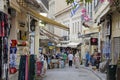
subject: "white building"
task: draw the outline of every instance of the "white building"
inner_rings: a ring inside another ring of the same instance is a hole
[[[64,43],[64,42],[68,43],[67,46],[71,47],[76,48],[79,43],[80,43],[80,39],[78,37],[78,33],[81,33],[82,31],[81,16],[81,11],[82,7],[79,8],[73,17],[70,16],[72,5],[66,5],[68,4],[64,1],[66,0],[50,0],[49,3],[49,15],[50,17],[55,19],[57,21],[69,27],[70,29],[69,31],[61,30],[63,29],[54,28],[54,34],[56,34],[64,38],[64,41],[61,42]]]

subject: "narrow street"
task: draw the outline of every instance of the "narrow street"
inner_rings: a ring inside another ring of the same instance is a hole
[[[61,69],[51,69],[47,71],[46,77],[43,78],[43,80],[98,80],[100,79],[96,76],[90,71],[82,68],[76,69],[75,69],[74,65],[72,68],[67,66],[65,68]]]
[[[0,80],[120,80],[120,0],[0,0]],[[67,65],[64,67],[65,63]],[[72,67],[72,63],[74,63],[73,65]]]

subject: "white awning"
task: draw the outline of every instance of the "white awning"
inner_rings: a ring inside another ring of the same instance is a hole
[[[70,42],[67,46],[72,48],[76,48],[80,43],[81,42]]]
[[[68,45],[66,44],[58,44],[55,46],[60,47],[68,47]]]

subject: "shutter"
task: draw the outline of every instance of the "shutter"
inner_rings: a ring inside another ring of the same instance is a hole
[[[120,56],[120,37],[115,37],[114,40],[114,57],[116,63],[117,61]]]

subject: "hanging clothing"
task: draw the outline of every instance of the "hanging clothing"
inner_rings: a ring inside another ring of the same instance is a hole
[[[0,45],[0,80],[2,76],[2,45]],[[2,44],[2,38],[0,36],[0,44]]]
[[[5,28],[4,23],[5,25],[4,20],[4,13],[0,11],[0,37],[4,37],[5,36],[4,31],[4,26]]]
[[[26,55],[22,55],[20,59],[19,70],[18,80],[25,80],[25,71],[26,59]]]
[[[25,80],[28,80],[28,70],[29,60],[29,56],[26,55],[26,59],[25,72]]]
[[[16,62],[17,56],[16,51],[17,53],[17,48],[15,47],[10,47],[10,67],[16,67]]]
[[[0,11],[0,80],[3,74],[3,77],[4,75],[6,80],[7,80],[8,76],[8,68],[7,70],[6,65],[8,61],[8,33],[10,29],[8,29],[8,18],[7,14],[3,13],[5,12]],[[5,65],[4,68],[4,70],[2,70],[2,66]]]
[[[35,55],[30,55],[29,66],[29,73],[28,80],[34,80],[35,76],[35,65],[36,61],[35,60]]]
[[[37,76],[41,76],[40,75],[42,72],[42,63],[39,61],[37,61],[36,64],[36,70]]]
[[[8,61],[8,41],[7,37],[4,37],[3,40],[3,48],[4,46],[3,50],[4,56],[3,54],[4,63],[7,63]]]

